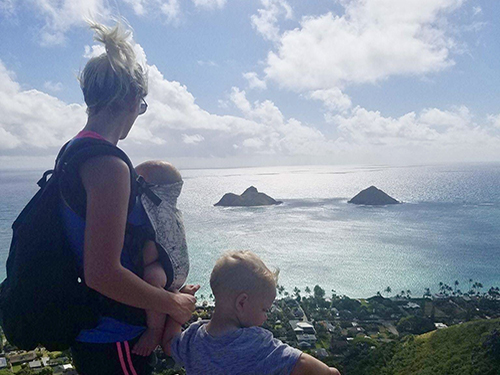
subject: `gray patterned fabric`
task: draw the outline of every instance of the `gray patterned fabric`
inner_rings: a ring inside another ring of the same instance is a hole
[[[149,188],[163,201],[157,207],[144,193],[141,197],[141,201],[156,234],[156,240],[158,251],[165,251],[171,261],[174,277],[170,289],[180,289],[184,284],[187,278],[189,270],[189,259],[183,222],[182,213],[176,208],[178,198],[182,189],[183,181],[172,184],[164,185],[154,185]]]

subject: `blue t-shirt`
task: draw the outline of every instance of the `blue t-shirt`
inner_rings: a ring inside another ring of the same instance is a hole
[[[271,332],[260,327],[242,328],[223,336],[217,337],[210,336],[205,327],[208,321],[201,321],[192,324],[183,332],[175,337],[172,343],[172,355],[177,363],[184,366],[188,375],[221,375],[225,374],[236,375],[245,375],[290,374],[302,352],[274,338]]]

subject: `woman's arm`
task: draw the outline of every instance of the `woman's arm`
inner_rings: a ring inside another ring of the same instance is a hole
[[[311,374],[320,375],[340,375],[340,372],[336,369],[328,366],[322,362],[315,358],[303,352],[293,369],[290,375],[307,375]]]
[[[187,294],[179,293],[175,294],[152,286],[121,265],[120,259],[124,241],[130,191],[130,172],[126,163],[121,159],[111,156],[103,156],[94,158],[82,166],[80,173],[87,197],[86,225],[84,243],[84,273],[86,282],[89,287],[114,300],[135,307],[152,310],[167,314],[181,324],[186,322],[195,308],[195,297]]]

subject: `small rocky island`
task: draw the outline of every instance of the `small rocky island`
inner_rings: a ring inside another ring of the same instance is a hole
[[[397,204],[401,203],[384,192],[374,186],[370,186],[368,189],[363,190],[350,200],[347,202],[349,203],[367,205],[380,205]]]
[[[265,194],[258,191],[255,187],[251,186],[244,191],[241,195],[239,195],[232,193],[226,193],[214,206],[234,207],[237,206],[256,206],[277,205],[282,203],[281,201],[277,201]]]

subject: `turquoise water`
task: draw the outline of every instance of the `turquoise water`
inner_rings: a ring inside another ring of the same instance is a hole
[[[415,296],[422,295],[427,286],[436,293],[440,280],[450,285],[458,279],[460,288],[467,289],[470,277],[487,287],[500,284],[500,164],[476,164],[472,165],[427,166],[394,168],[384,167],[343,167],[333,166],[190,170],[181,171],[186,182],[178,204],[184,214],[191,264],[190,282],[203,284],[202,294],[209,295],[208,279],[215,260],[225,249],[251,249],[260,255],[269,266],[280,268],[280,282],[291,292],[296,285],[301,289],[319,284],[328,291],[333,290],[354,297],[367,297],[390,286],[394,292],[410,289]],[[36,182],[42,171],[0,171],[0,279],[5,278],[5,266],[11,234],[9,225],[36,189]],[[212,206],[227,192],[241,193],[251,185],[285,203],[279,206],[251,208],[225,208]],[[405,204],[381,207],[370,207],[347,204],[347,199],[373,184]]]

